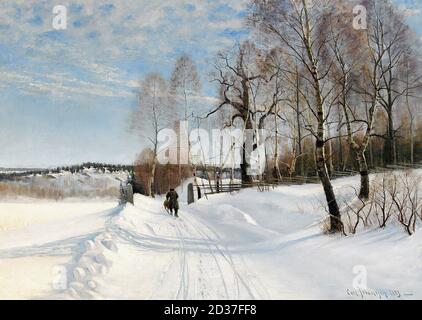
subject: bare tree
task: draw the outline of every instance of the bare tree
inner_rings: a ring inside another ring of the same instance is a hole
[[[213,77],[213,81],[219,83],[221,103],[215,109],[208,113],[207,117],[218,112],[222,111],[224,107],[231,109],[231,117],[225,127],[236,125],[236,120],[240,119],[245,130],[253,135],[247,134],[243,143],[242,154],[242,162],[240,166],[243,184],[248,184],[252,182],[250,167],[250,163],[247,158],[249,156],[248,152],[255,151],[261,143],[265,143],[266,139],[262,137],[260,131],[263,131],[273,116],[282,119],[278,111],[283,92],[281,83],[277,74],[280,71],[269,64],[268,56],[250,42],[246,41],[238,45],[234,53],[224,52],[220,52],[218,56],[218,61],[215,65],[215,71]],[[248,150],[247,146],[253,145],[253,150]]]
[[[280,96],[278,100],[285,106],[290,108],[282,108],[277,106],[275,112],[278,116],[274,117],[277,125],[277,119],[281,119],[281,124],[287,124],[290,132],[285,136],[291,141],[292,147],[291,162],[287,165],[290,175],[294,173],[299,174],[303,176],[305,171],[304,152],[304,140],[311,134],[306,134],[305,129],[304,114],[305,110],[302,106],[304,103],[301,93],[302,81],[301,72],[293,59],[279,50],[272,50],[269,55],[271,59],[267,62],[272,70],[274,80],[276,85],[282,87],[277,91],[273,91]],[[279,128],[276,124],[275,129],[276,137],[280,136]],[[290,65],[295,65],[293,72],[286,72]],[[278,165],[277,160],[277,169],[279,172]],[[278,160],[278,151],[276,158]]]
[[[399,177],[395,176],[394,175],[395,183],[399,185],[399,192],[391,193],[391,197],[396,209],[397,213],[398,220],[404,227],[408,235],[412,235],[416,230],[416,223],[422,208],[419,192],[419,186],[421,182],[421,177],[416,175],[409,171],[408,171]]]
[[[382,62],[387,52],[388,48],[381,43],[383,38],[383,23],[378,16],[375,16],[369,25],[365,37],[355,32],[348,32],[350,27],[343,24],[343,20],[331,21],[331,29],[332,39],[330,44],[335,63],[334,77],[339,86],[339,92],[338,101],[344,116],[344,125],[346,126],[348,142],[355,155],[361,177],[361,183],[359,197],[363,199],[368,199],[370,190],[368,165],[366,155],[372,134],[375,118],[379,104],[381,85],[385,73],[382,68]],[[351,99],[352,93],[358,93],[359,97]],[[357,105],[365,107],[358,109]]]
[[[388,172],[376,179],[374,185],[374,191],[371,196],[371,201],[375,206],[375,212],[381,228],[384,228],[391,217],[396,216],[397,220],[404,228],[407,233],[412,236],[416,229],[417,222],[422,216],[422,204],[420,200],[420,193],[421,176],[411,171],[406,171],[399,174],[394,172]]]
[[[154,181],[156,166],[158,151],[158,136],[161,131],[170,125],[170,119],[172,115],[168,98],[168,90],[166,80],[158,73],[151,73],[146,76],[141,85],[139,96],[139,103],[132,116],[132,128],[136,130],[144,138],[151,144],[152,158],[150,168],[150,175],[151,179],[147,190],[147,194],[152,197],[154,197]]]
[[[371,214],[375,203],[371,201],[369,202],[363,200],[358,197],[359,201],[356,203],[352,203],[348,200],[344,200],[344,205],[346,209],[346,213],[348,217],[348,231],[352,233],[352,234],[356,234],[358,227],[361,221],[363,223],[364,227],[368,227]],[[354,195],[358,196],[359,191],[353,187],[350,187],[353,189]]]
[[[331,69],[331,65],[323,67],[320,63],[325,53],[329,39],[324,31],[325,25],[325,11],[330,4],[326,1],[286,0],[251,0],[250,21],[255,28],[260,31],[260,35],[268,40],[272,47],[275,41],[279,49],[284,50],[296,60],[307,72],[301,77],[307,82],[312,91],[310,96],[303,92],[301,93],[313,115],[313,121],[307,127],[316,140],[315,149],[315,157],[318,176],[324,189],[330,216],[331,232],[340,232],[342,228],[340,212],[333,189],[327,167],[327,161],[325,147],[327,142],[326,135],[326,128],[333,101],[332,97],[333,89],[327,87],[329,81],[325,81]]]
[[[257,50],[253,44],[248,41],[238,46],[233,59],[227,52],[220,52],[218,55],[218,61],[215,65],[216,72],[214,73],[213,82],[217,82],[219,86],[221,103],[213,110],[208,113],[207,117],[219,111],[226,106],[230,107],[234,111],[228,125],[233,125],[236,119],[241,119],[244,125],[244,129],[249,130],[253,129],[251,87],[251,83],[262,76],[260,72],[257,68],[253,68],[257,53]],[[247,160],[246,142],[245,140],[242,150],[242,160],[241,167],[242,183],[246,184],[251,182],[251,178],[248,171],[249,163]]]
[[[195,64],[191,57],[187,54],[182,54],[177,58],[171,77],[170,84],[170,88],[171,102],[177,104],[177,105],[181,104],[183,107],[183,119],[187,121],[190,114],[192,110],[191,100],[194,96],[199,94],[201,87],[199,75]]]
[[[369,16],[376,20],[371,23],[376,25],[376,33],[374,33],[374,38],[378,51],[383,50],[384,54],[380,62],[380,72],[382,80],[380,84],[379,93],[379,101],[387,116],[387,128],[386,133],[381,136],[385,139],[384,150],[384,160],[386,164],[393,164],[397,163],[397,139],[400,129],[395,127],[395,122],[394,122],[396,107],[400,98],[402,98],[407,92],[415,87],[403,86],[404,80],[402,69],[407,67],[407,53],[411,47],[411,34],[409,28],[405,22],[404,18],[390,1],[386,0],[369,0],[369,8],[372,12]]]
[[[170,98],[171,102],[174,106],[182,108],[182,118],[184,121],[188,121],[192,114],[192,101],[195,96],[199,95],[201,88],[200,80],[195,63],[191,57],[187,54],[182,54],[177,59],[171,76],[170,85]],[[190,143],[188,142],[187,150],[181,150],[179,146],[179,153],[186,152],[189,164],[192,161],[190,151]],[[179,175],[181,178],[181,163],[179,163]],[[188,132],[184,132],[183,135],[188,136]],[[178,127],[180,131],[182,128]]]
[[[405,61],[406,65],[403,69],[404,74],[403,76],[404,80],[405,100],[404,102],[406,107],[407,112],[409,121],[409,133],[408,131],[410,148],[409,157],[410,163],[414,165],[415,159],[415,130],[417,118],[416,119],[418,109],[416,92],[421,86],[421,64],[416,57],[416,49],[411,48],[413,49],[405,54]]]
[[[373,184],[373,191],[371,194],[370,199],[375,205],[375,212],[380,228],[384,228],[389,220],[393,214],[393,202],[391,201],[391,197],[395,197],[398,191],[396,178],[389,172],[376,178]]]

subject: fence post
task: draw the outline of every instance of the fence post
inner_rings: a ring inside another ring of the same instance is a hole
[[[194,196],[193,185],[194,184],[190,183],[188,185],[188,192],[187,199],[188,205],[193,203],[194,201]]]
[[[127,202],[132,203],[130,204],[134,204],[133,192],[133,188],[131,184],[129,184],[131,183],[127,184],[126,191]]]

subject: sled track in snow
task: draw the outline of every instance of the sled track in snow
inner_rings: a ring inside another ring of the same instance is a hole
[[[180,219],[167,221],[163,225],[166,230],[165,237],[142,233],[120,226],[118,222],[122,208],[106,222],[104,231],[87,241],[85,250],[77,260],[71,271],[73,281],[68,292],[73,298],[94,299],[103,298],[96,292],[97,278],[108,273],[113,264],[109,256],[114,255],[117,259],[118,251],[117,244],[118,238],[135,247],[141,252],[148,252],[175,253],[163,267],[158,278],[157,286],[147,295],[146,299],[154,299],[167,280],[175,283],[173,300],[185,300],[200,295],[203,299],[210,295],[236,300],[245,297],[252,299],[259,298],[261,290],[248,278],[250,274],[241,256],[237,266],[229,249],[223,243],[217,232],[200,220],[187,215]],[[216,276],[222,280],[215,283],[212,278]],[[198,262],[194,259],[198,253]],[[191,262],[194,266],[192,270]],[[179,269],[177,273],[177,264]]]
[[[221,278],[225,293],[227,298],[229,299],[230,297],[229,292],[227,286],[226,279],[222,270],[221,267],[220,262],[219,264],[218,259],[216,256],[213,252],[214,251],[211,246],[208,242],[205,242],[207,247],[209,248],[208,252],[211,256],[215,262],[216,266],[219,271],[219,274]],[[213,240],[212,239],[208,237],[192,223],[192,220],[188,219],[190,222],[191,227],[199,234],[206,237],[209,240],[212,244]],[[185,229],[187,230],[186,227],[186,223],[184,222]]]
[[[183,299],[187,299],[188,295],[189,283],[189,269],[188,265],[186,261],[187,252],[186,251],[185,241],[181,231],[177,223],[171,223],[173,224],[169,224],[174,226],[180,243],[179,255],[180,261],[180,271],[181,269],[180,278],[180,282],[178,290],[175,298],[177,299],[181,299],[181,295],[183,292]]]
[[[247,291],[251,299],[256,299],[256,298],[251,289],[251,285],[241,276],[236,267],[232,256],[229,252],[228,248],[223,245],[226,252],[224,252],[214,240],[205,232],[198,227],[198,221],[193,222],[193,219],[189,217],[188,219],[193,228],[201,235],[207,239],[217,251],[222,258],[229,264],[232,270],[236,284],[237,292],[237,297],[234,299],[239,299],[240,295],[240,282]],[[220,238],[217,233],[210,227],[204,223],[200,222],[202,226],[206,227],[210,231],[215,235],[217,239],[221,239]],[[213,250],[209,244],[208,246],[210,249],[210,253],[214,258],[218,264],[216,256],[212,252]],[[223,279],[224,277],[223,273],[222,275]],[[219,266],[220,271],[221,273],[221,269]]]
[[[237,268],[233,260],[233,258],[228,247],[223,244],[220,237],[216,231],[211,227],[208,224],[200,223],[204,226],[213,234],[215,235],[218,240],[220,240],[221,244],[224,248],[227,253],[228,257],[228,258],[225,259],[229,259],[233,269],[235,271],[238,278],[242,283],[248,291],[252,299],[256,299],[256,298],[249,288],[253,287],[258,294],[259,292],[257,287],[255,284],[251,284],[250,281],[245,280],[245,277],[241,275],[239,271],[237,271]],[[270,296],[267,290],[265,285],[257,278],[258,281],[260,286],[265,293],[265,294],[267,298]],[[242,256],[240,254],[240,258],[242,261],[242,266],[247,272],[248,270],[247,266],[245,263]],[[260,295],[259,299],[263,298],[261,294],[258,295]],[[222,252],[223,256],[225,256],[224,252],[223,254]]]

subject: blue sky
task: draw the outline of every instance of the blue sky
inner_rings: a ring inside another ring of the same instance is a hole
[[[128,130],[128,121],[131,111],[136,103],[136,91],[142,76],[151,71],[160,71],[168,78],[177,55],[183,52],[190,53],[200,69],[203,85],[201,105],[211,104],[214,88],[207,84],[208,62],[213,59],[218,50],[230,47],[241,38],[247,35],[242,24],[246,0],[119,0],[30,1],[2,0],[0,6],[0,140],[1,147],[0,167],[43,167],[78,163],[86,161],[97,161],[117,163],[131,163],[143,145],[142,140]],[[422,36],[422,0],[400,0],[399,3],[406,12],[411,25]],[[66,30],[55,31],[52,27],[53,7],[58,4],[66,6],[68,10],[68,26]]]

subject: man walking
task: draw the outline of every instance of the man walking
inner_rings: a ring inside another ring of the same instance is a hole
[[[173,209],[175,213],[175,217],[178,217],[178,212],[179,208],[178,197],[179,197],[177,193],[174,189],[170,189],[166,196],[166,201],[167,199],[169,209],[171,214],[173,214]]]

